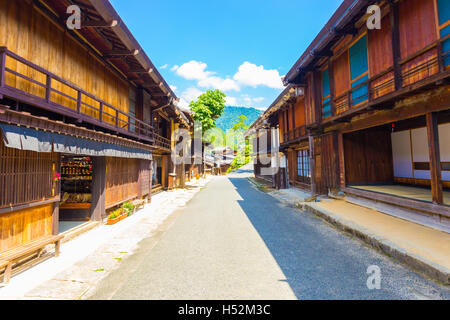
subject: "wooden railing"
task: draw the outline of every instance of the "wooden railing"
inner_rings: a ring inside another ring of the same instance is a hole
[[[334,107],[332,110],[331,117],[337,116],[356,107],[366,105],[371,102],[376,102],[377,99],[402,88],[406,87],[437,74],[445,72],[445,61],[450,59],[450,52],[442,52],[442,43],[450,38],[450,34],[407,58],[399,62],[399,78],[396,79],[393,66],[363,82],[333,99]],[[367,87],[364,93],[355,96],[356,92],[363,87]],[[396,88],[396,81],[398,81],[398,88]]]
[[[283,144],[284,143],[300,138],[305,137],[307,134],[306,125],[302,125],[297,127],[296,128],[285,133],[284,133],[283,139],[284,138]]]
[[[161,149],[171,150],[171,140],[163,137],[155,133],[154,136],[154,144],[158,147],[163,148]]]
[[[79,122],[84,122],[108,129],[114,132],[119,133],[148,142],[154,142],[154,130],[152,126],[121,110],[66,80],[23,58],[10,51],[5,47],[0,47],[0,97],[5,96],[17,101],[36,106],[51,112],[75,119]],[[17,66],[17,71],[7,67],[7,58]],[[8,81],[8,79],[16,77],[14,81]],[[19,71],[24,69],[27,75]]]

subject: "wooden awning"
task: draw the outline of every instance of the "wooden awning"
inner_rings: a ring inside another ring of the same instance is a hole
[[[72,136],[49,132],[6,124],[0,122],[0,128],[3,133],[3,140],[6,147],[37,152],[52,152],[90,156],[102,156],[126,158],[131,158],[148,160],[152,160],[152,152],[113,144],[80,138]]]

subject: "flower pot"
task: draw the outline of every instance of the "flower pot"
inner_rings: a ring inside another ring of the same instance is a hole
[[[107,225],[113,225],[117,223],[122,220],[120,215],[119,217],[117,217],[113,219],[108,219],[107,221]]]

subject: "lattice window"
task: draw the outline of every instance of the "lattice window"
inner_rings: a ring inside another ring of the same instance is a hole
[[[55,194],[59,194],[57,187],[53,185],[53,181],[54,165],[56,165],[58,159],[58,155],[54,153],[40,153],[29,151],[24,151],[5,147],[3,142],[0,138],[0,208],[15,206],[21,205],[44,200],[54,197]]]

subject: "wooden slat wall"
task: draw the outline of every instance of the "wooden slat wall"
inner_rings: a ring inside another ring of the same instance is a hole
[[[140,192],[139,196],[141,197],[144,196],[149,195],[151,191],[151,178],[152,162],[147,160],[138,160],[139,162],[139,187]]]
[[[52,235],[52,222],[53,204],[40,206],[0,215],[0,253],[9,250],[13,249],[17,246],[31,242],[45,236]]]
[[[391,32],[391,28],[390,23],[389,16],[387,16],[381,20],[381,29],[368,30],[368,46],[369,68],[370,74],[374,76],[384,71],[393,65],[392,39]]]
[[[295,105],[295,127],[299,127],[300,126],[305,125],[305,99],[300,99]]]
[[[322,136],[322,147],[321,151],[322,157],[321,156],[322,164],[322,179],[323,183],[326,188],[338,188],[339,184],[339,171],[337,147],[337,137],[335,133],[331,133]]]
[[[5,147],[2,139],[0,137],[0,208],[16,206],[49,199],[59,194],[59,190],[56,186],[53,196],[52,191],[53,164],[57,165],[58,155],[54,153],[40,153],[9,148]]]
[[[392,148],[390,134],[388,130],[376,128],[359,132],[355,132],[344,135],[344,143],[346,182],[348,184],[365,184],[393,182],[393,171]]]
[[[139,168],[137,159],[129,159],[108,157],[106,167],[106,179],[105,206],[108,208],[127,200],[138,196],[139,186],[138,177],[139,173],[138,170]]]
[[[53,23],[24,0],[0,0],[0,46],[6,46],[9,50],[51,72],[73,83],[88,92],[93,94],[122,111],[128,113],[129,101],[129,85],[105,67],[83,47],[74,40],[67,36],[66,31]],[[45,94],[44,88],[8,73],[6,73],[6,84],[43,98]],[[44,75],[8,57],[6,66],[42,83],[47,82]],[[76,102],[52,92],[51,100],[70,108],[76,108]],[[54,81],[52,87],[76,99],[75,92],[64,84]],[[98,103],[94,102],[90,98],[84,97],[82,101],[98,108]],[[83,107],[82,112],[95,116],[96,111]],[[113,114],[112,110],[106,107],[104,112]],[[121,115],[121,119],[127,121],[127,117]],[[105,121],[112,122],[112,120],[105,117]]]
[[[306,81],[307,85],[305,92],[305,118],[306,124],[311,124],[315,123],[316,119],[315,115],[314,94],[314,87],[313,78],[310,72],[306,77]]]
[[[387,16],[382,19],[381,25],[381,29],[368,30],[368,40],[369,73],[373,77],[393,66],[392,36],[389,16]],[[374,99],[394,91],[396,86],[392,80],[391,84],[378,89],[374,89],[372,96]],[[372,89],[389,81],[394,79],[394,73],[393,70],[372,83]]]
[[[438,39],[438,35],[435,11],[434,4],[434,0],[409,0],[400,2],[399,9],[399,23],[401,59],[406,59],[429,45]],[[402,75],[410,70],[424,63],[437,57],[437,48],[410,61],[402,66]],[[433,67],[427,68],[418,72],[412,76],[403,80],[403,86],[409,85],[438,72],[438,66],[436,63]]]
[[[437,35],[436,24],[433,0],[402,0],[399,5],[399,25],[400,37],[401,59],[405,59],[433,42],[437,39]]]
[[[333,70],[335,90],[335,98],[346,92],[350,89],[350,78],[349,69],[350,71],[349,63],[348,50],[347,50],[339,56],[333,63]]]

